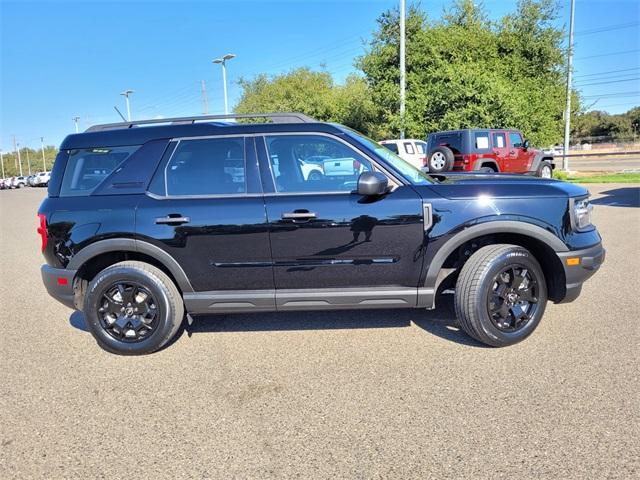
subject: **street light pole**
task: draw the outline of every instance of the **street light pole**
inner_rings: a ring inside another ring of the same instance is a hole
[[[570,125],[571,103],[572,68],[573,58],[574,15],[575,9],[575,0],[571,0],[570,9],[570,19],[569,42],[567,70],[567,88],[566,97],[565,120],[564,142],[563,157],[563,168],[565,171],[569,171],[569,156],[568,158],[570,139]]]
[[[129,89],[125,90],[125,91],[120,93],[121,96],[122,94],[125,98],[127,111],[127,118],[129,122],[131,121],[131,117],[130,102],[129,98],[130,94],[134,93],[134,91]]]
[[[17,149],[17,153],[19,168],[19,176],[23,176],[22,164],[21,162],[20,149],[20,145],[18,142],[16,145]]]
[[[0,161],[2,176],[1,178],[3,179],[5,178],[4,163],[3,157],[2,150],[0,150]]]
[[[226,61],[237,56],[229,53],[220,58],[214,59],[213,62],[215,64],[220,64],[222,68],[223,84],[224,106],[224,112],[226,116],[228,113],[228,97],[227,92],[226,69]]]
[[[405,139],[405,106],[406,76],[405,53],[405,8],[406,10],[405,0],[400,0],[400,53],[399,51],[400,59],[400,138]]]
[[[41,146],[43,165],[43,172],[45,172],[47,171],[46,166],[45,154],[44,150],[44,146],[43,137],[40,137],[41,142]]]
[[[73,122],[74,120],[75,128],[75,132],[78,133],[79,133],[79,128],[78,124],[80,117],[77,116],[72,118]]]

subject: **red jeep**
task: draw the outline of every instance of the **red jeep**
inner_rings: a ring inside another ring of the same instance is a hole
[[[551,178],[554,167],[553,156],[531,147],[520,131],[511,129],[466,129],[431,133],[427,139],[427,155],[424,168],[435,174],[452,170],[459,171],[500,172],[530,174],[545,178]]]

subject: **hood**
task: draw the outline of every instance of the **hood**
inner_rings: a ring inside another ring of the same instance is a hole
[[[431,176],[437,181],[431,187],[433,191],[446,198],[455,199],[476,198],[480,196],[485,196],[497,198],[558,197],[576,197],[588,195],[588,191],[581,186],[557,180],[540,178],[526,175],[502,174],[445,173]]]

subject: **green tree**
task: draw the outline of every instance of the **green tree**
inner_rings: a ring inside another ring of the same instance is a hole
[[[307,68],[301,68],[288,73],[273,77],[259,75],[252,80],[241,79],[239,83],[243,91],[240,99],[234,110],[238,113],[244,113],[278,111],[295,111],[304,113],[319,120],[338,122],[364,132],[370,132],[373,127],[376,109],[369,95],[367,86],[363,79],[354,75],[348,77],[343,85],[336,85],[328,71],[313,71]]]
[[[562,114],[564,103],[562,31],[552,25],[558,13],[552,0],[521,0],[515,12],[494,23],[487,18],[482,6],[469,0],[458,1],[439,21],[430,21],[426,14],[415,6],[410,7],[407,17],[407,102],[406,131],[408,136],[420,138],[433,131],[460,128],[487,127],[510,127],[522,129],[536,144],[550,144],[562,137]],[[395,8],[381,15],[366,54],[357,62],[365,75],[374,103],[379,109],[377,117],[382,120],[383,136],[397,136],[400,126],[399,112],[398,35],[399,14]]]

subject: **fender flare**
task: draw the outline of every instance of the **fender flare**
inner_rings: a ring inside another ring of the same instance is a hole
[[[537,172],[540,165],[543,161],[549,161],[552,165],[552,170],[553,168],[554,160],[552,156],[547,156],[544,152],[540,151],[535,155],[530,168],[529,171],[535,173]]]
[[[568,247],[555,235],[539,226],[521,221],[487,221],[489,222],[479,224],[466,228],[455,235],[443,244],[435,254],[428,267],[424,283],[424,288],[432,288],[435,293],[438,275],[444,263],[451,253],[452,253],[464,243],[477,237],[490,234],[499,233],[512,233],[524,235],[543,242],[550,248],[556,252],[564,252],[569,251]]]
[[[78,270],[88,261],[103,253],[112,252],[120,252],[124,251],[142,253],[153,258],[164,266],[171,272],[182,292],[194,292],[193,288],[190,283],[186,274],[178,262],[164,250],[150,243],[136,239],[126,238],[121,238],[117,239],[111,239],[101,240],[91,244],[81,250],[72,258],[67,266],[67,269]]]
[[[496,173],[500,173],[500,169],[497,163],[494,159],[490,158],[480,158],[475,161],[473,169],[474,171],[478,171],[481,168],[482,164],[491,164],[495,169]]]

